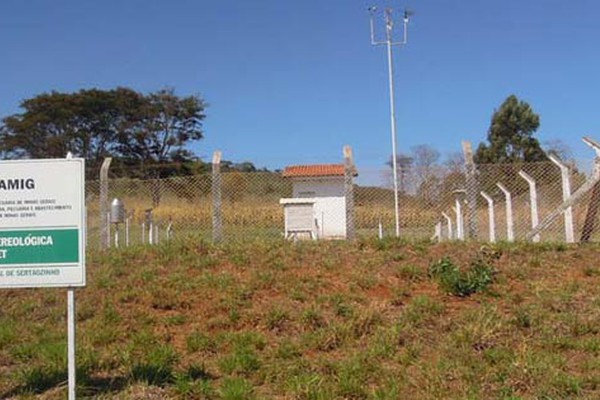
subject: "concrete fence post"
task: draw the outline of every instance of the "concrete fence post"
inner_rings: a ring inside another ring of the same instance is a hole
[[[512,198],[511,194],[508,190],[502,183],[496,183],[497,187],[503,192],[505,196],[506,206],[506,214],[507,236],[507,241],[511,242],[514,241],[514,224],[513,219]]]
[[[212,218],[213,240],[215,242],[221,242],[223,234],[222,213],[222,178],[220,170],[221,157],[222,155],[221,151],[216,151],[213,153],[212,166]]]
[[[529,175],[523,171],[519,171],[519,176],[526,180],[529,186],[530,198],[530,205],[531,221],[532,229],[535,229],[539,223],[538,205],[537,196],[537,192],[536,183],[534,179]],[[540,234],[538,233],[532,237],[533,242],[540,242]]]
[[[496,240],[495,231],[496,230],[495,223],[495,219],[494,202],[493,198],[483,191],[480,191],[481,196],[485,198],[488,204],[488,214],[489,236],[489,241],[494,244]]]
[[[453,233],[452,220],[450,216],[444,212],[442,212],[442,216],[443,216],[447,223],[447,236],[449,240],[452,240],[453,238]]]
[[[355,239],[354,207],[353,186],[354,188],[353,179],[355,173],[355,168],[353,158],[352,150],[350,146],[347,145],[343,147],[344,165],[344,187],[346,207],[346,235],[347,239],[351,240]]]
[[[552,162],[560,168],[561,172],[562,190],[563,198],[563,202],[567,201],[571,196],[570,170],[568,166],[562,162],[559,158],[551,154],[550,153],[549,157]],[[564,214],[564,219],[565,239],[567,243],[574,243],[574,235],[573,216],[572,207],[570,206],[565,209]]]
[[[467,209],[467,224],[468,238],[471,240],[477,240],[478,236],[477,202],[478,198],[478,187],[476,167],[474,161],[472,147],[470,141],[462,141],[462,145],[465,162],[466,193]]]
[[[456,229],[457,233],[456,235],[456,239],[461,240],[465,240],[465,229],[463,209],[462,205],[463,205],[465,190],[454,190],[455,198],[455,205],[454,209],[456,214]]]
[[[106,249],[110,246],[109,229],[109,222],[106,217],[108,210],[108,173],[112,158],[107,156],[104,160],[101,166],[100,173],[100,182],[99,205],[99,225],[100,247],[102,249]]]
[[[592,194],[588,205],[580,240],[582,242],[586,242],[590,241],[593,232],[597,221],[598,209],[600,206],[600,183],[598,182],[592,187]],[[588,137],[583,138],[584,143],[591,147],[595,151],[596,155],[594,161],[594,170],[600,170],[600,144]]]

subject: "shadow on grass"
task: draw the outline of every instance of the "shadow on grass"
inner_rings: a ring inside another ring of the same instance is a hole
[[[0,394],[0,398],[8,398],[20,395],[38,395],[52,389],[68,386],[68,374],[64,370],[36,367],[27,370],[22,374],[24,383],[10,390]],[[91,377],[84,373],[78,371],[77,378],[77,393],[82,396],[91,396],[119,392],[123,390],[129,384],[129,380],[124,377],[117,376],[109,377]]]

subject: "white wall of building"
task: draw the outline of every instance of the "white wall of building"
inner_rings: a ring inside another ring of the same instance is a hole
[[[314,213],[317,220],[319,237],[346,237],[346,201],[344,193],[344,177],[337,177],[305,178],[295,178],[293,181],[293,198],[315,198]]]

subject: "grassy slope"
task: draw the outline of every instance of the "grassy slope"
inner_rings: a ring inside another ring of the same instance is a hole
[[[260,243],[216,246],[194,243],[175,243],[152,248],[139,247],[102,254],[90,254],[88,265],[88,287],[78,292],[78,330],[79,394],[99,398],[207,398],[226,399],[273,398],[326,399],[553,398],[600,398],[600,267],[597,260],[599,246],[569,247],[562,245],[498,245],[492,249],[500,254],[495,281],[487,291],[463,299],[443,293],[427,273],[430,263],[448,255],[457,265],[466,266],[480,251],[478,244],[408,244],[392,241],[364,241],[356,243]],[[0,398],[63,398],[65,394],[66,358],[65,290],[5,290],[0,301]]]

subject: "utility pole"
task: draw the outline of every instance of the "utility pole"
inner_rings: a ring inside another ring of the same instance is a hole
[[[369,7],[370,17],[370,22],[371,44],[375,46],[380,45],[387,45],[388,71],[389,91],[391,130],[392,150],[393,184],[394,188],[395,224],[395,233],[396,237],[400,237],[399,201],[396,144],[396,128],[395,103],[393,73],[393,56],[392,47],[397,45],[401,46],[407,44],[407,31],[410,13],[404,10],[403,23],[403,37],[401,41],[395,42],[393,38],[393,31],[394,25],[393,10],[390,8],[386,8],[383,13],[385,26],[385,40],[376,40],[374,26],[374,17],[377,12],[377,7]]]

